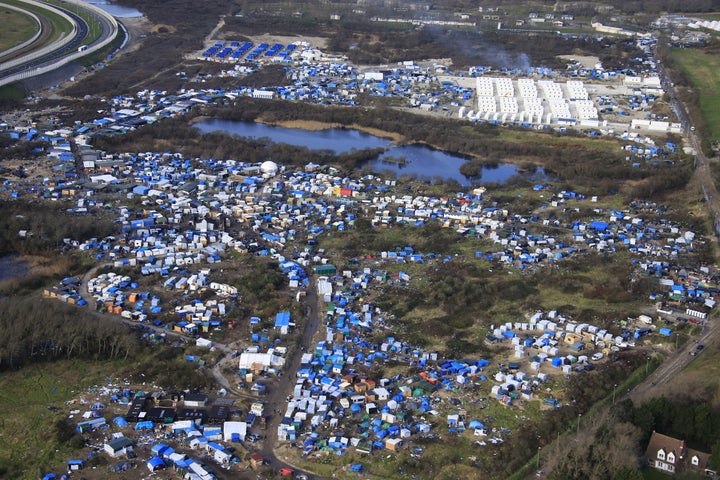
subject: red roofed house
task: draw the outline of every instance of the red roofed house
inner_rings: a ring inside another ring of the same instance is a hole
[[[684,441],[673,438],[653,431],[646,451],[646,455],[649,465],[659,471],[670,474],[674,474],[684,471],[691,471],[704,476],[715,476],[716,472],[708,468],[710,454],[687,448]]]

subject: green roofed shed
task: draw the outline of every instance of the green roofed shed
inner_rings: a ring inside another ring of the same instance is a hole
[[[321,275],[333,275],[337,273],[337,270],[335,266],[330,264],[326,264],[322,265],[316,265],[315,270],[316,274]]]

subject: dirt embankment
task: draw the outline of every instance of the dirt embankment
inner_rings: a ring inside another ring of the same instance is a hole
[[[402,142],[405,138],[398,133],[390,132],[370,127],[367,127],[355,124],[347,125],[331,122],[324,122],[313,120],[298,120],[276,121],[271,122],[265,121],[259,117],[256,121],[263,124],[286,128],[299,129],[309,131],[320,131],[334,128],[341,129],[353,129],[375,136],[389,139],[395,142]],[[193,118],[188,122],[193,125],[203,121],[211,119],[211,117],[205,116],[198,116]]]
[[[334,128],[349,129],[353,129],[375,136],[392,140],[396,142],[404,141],[404,137],[400,134],[369,127],[353,124],[347,126],[337,123],[329,123],[311,120],[293,120],[277,122],[264,122],[259,118],[259,122],[275,126],[313,131],[319,131]]]

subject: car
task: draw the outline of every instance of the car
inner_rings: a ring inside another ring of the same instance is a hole
[[[263,436],[259,434],[255,433],[251,433],[246,437],[249,442],[254,443],[260,440],[262,440]]]
[[[702,351],[705,348],[703,344],[699,344],[696,346],[696,350],[698,351]]]
[[[295,479],[300,480],[308,480],[308,476],[306,474],[300,473],[295,476]]]
[[[293,475],[295,471],[289,468],[282,468],[279,470],[279,474],[282,476],[289,477]]]

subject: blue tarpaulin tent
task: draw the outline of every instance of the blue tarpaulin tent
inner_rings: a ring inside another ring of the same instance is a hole
[[[122,417],[117,417],[113,419],[113,423],[119,427],[124,427],[128,425],[128,422]]]
[[[166,467],[165,466],[164,462],[159,456],[155,456],[151,458],[147,461],[147,466],[150,471],[154,471],[158,469]]]

